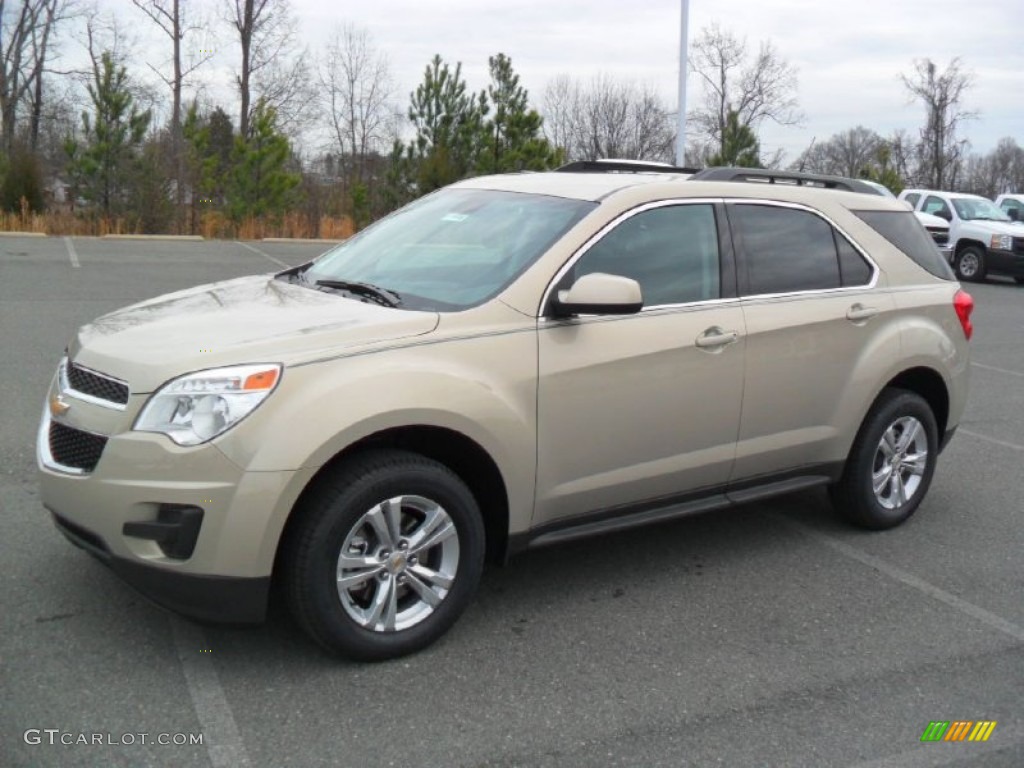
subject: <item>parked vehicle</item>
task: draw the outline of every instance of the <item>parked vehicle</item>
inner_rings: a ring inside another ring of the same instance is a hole
[[[909,210],[882,196],[777,184],[692,181],[674,168],[640,167],[620,171],[532,173],[471,178],[426,196],[309,263],[274,274],[239,278],[155,298],[101,317],[73,334],[50,387],[36,442],[43,503],[62,533],[162,605],[205,621],[261,621],[273,579],[309,636],[331,651],[360,659],[383,659],[423,649],[449,629],[472,599],[486,557],[498,562],[523,550],[825,485],[839,513],[866,529],[888,529],[910,518],[926,496],[940,454],[958,427],[967,397],[972,303]]]
[[[996,197],[995,204],[1001,208],[1008,216],[1012,221],[1024,221],[1024,194],[1003,194]]]
[[[986,198],[975,195],[928,190],[904,190],[898,198],[915,206],[915,210],[936,215],[950,222],[950,240],[953,251],[953,266],[960,280],[983,281],[988,274],[999,274],[1013,277],[1018,284],[1024,284],[1024,224],[1014,221],[998,206]]]

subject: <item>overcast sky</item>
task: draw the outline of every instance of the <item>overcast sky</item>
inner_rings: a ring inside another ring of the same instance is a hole
[[[858,0],[844,3],[827,0],[690,0],[690,39],[713,22],[747,40],[752,50],[766,39],[798,70],[800,107],[806,116],[803,126],[786,128],[765,124],[760,133],[765,153],[781,146],[791,162],[816,136],[818,141],[859,124],[884,134],[903,128],[915,134],[923,121],[923,107],[911,103],[899,75],[912,72],[914,59],[929,57],[942,67],[959,55],[975,79],[966,104],[980,115],[963,130],[975,151],[987,152],[1005,135],[1024,145],[1024,4],[1021,0]],[[461,61],[471,89],[486,86],[488,57],[500,51],[508,54],[538,108],[545,84],[562,72],[585,80],[602,72],[653,84],[673,110],[677,102],[680,0],[359,0],[291,0],[303,37],[313,51],[320,50],[337,24],[350,23],[369,31],[377,48],[388,56],[403,110],[435,52],[451,63]],[[220,66],[233,66],[237,44],[222,31]],[[144,27],[142,16],[124,0],[105,0],[104,6],[121,10]],[[690,76],[690,106],[696,102],[698,83]],[[225,0],[200,0],[206,6]]]

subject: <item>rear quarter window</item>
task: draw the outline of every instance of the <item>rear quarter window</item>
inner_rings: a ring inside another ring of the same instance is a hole
[[[858,217],[921,267],[936,277],[954,281],[955,277],[949,265],[935,246],[934,242],[918,221],[912,212],[892,211],[852,211]]]

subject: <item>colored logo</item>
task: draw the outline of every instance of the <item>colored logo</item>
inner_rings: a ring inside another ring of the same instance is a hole
[[[987,742],[998,722],[994,721],[931,721],[925,729],[920,739],[924,742],[936,742],[940,741],[953,742],[971,741],[978,742]]]

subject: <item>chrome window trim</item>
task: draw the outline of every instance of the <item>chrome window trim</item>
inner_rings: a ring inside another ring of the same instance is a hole
[[[102,407],[122,412],[126,410],[127,403],[122,404],[107,400],[73,389],[70,383],[66,367],[73,364],[78,368],[91,374],[125,387],[128,391],[129,401],[131,396],[130,385],[126,381],[104,374],[82,365],[73,362],[65,357],[58,366],[58,390],[61,394],[65,394],[78,400]]]
[[[755,299],[775,300],[790,297],[841,295],[861,291],[876,289],[881,270],[878,264],[849,232],[826,214],[805,204],[786,201],[765,200],[749,198],[677,198],[650,202],[624,212],[603,227],[583,244],[558,271],[545,289],[536,315],[540,321],[564,322],[565,318],[547,318],[543,313],[554,287],[585,253],[612,229],[633,216],[645,211],[661,207],[689,204],[760,205],[805,211],[822,219],[846,239],[861,257],[870,265],[872,272],[870,280],[866,283],[854,286],[769,293],[754,293],[731,298],[706,300],[691,302],[645,306],[637,314],[663,309],[742,302],[747,303]],[[744,256],[737,248],[737,269]]]
[[[871,290],[877,287],[878,279],[881,270],[877,263],[857,241],[842,227],[826,214],[805,204],[782,201],[747,199],[728,199],[724,201],[726,205],[753,205],[786,208],[804,211],[817,216],[826,222],[847,240],[872,268],[872,274],[869,282],[854,286],[841,286],[834,288],[776,292],[770,293],[754,293],[739,296],[740,300],[759,299],[774,299],[819,294],[827,295],[832,294]],[[737,270],[743,258],[742,247],[737,252]]]
[[[585,241],[572,255],[549,282],[543,294],[537,310],[537,318],[541,321],[549,320],[562,321],[566,318],[547,318],[544,314],[544,309],[554,288],[564,276],[592,247],[612,230],[628,219],[646,211],[664,207],[694,204],[713,205],[723,203],[723,198],[675,198],[648,202],[621,213]],[[642,314],[649,311],[673,307],[691,306],[697,304],[733,300],[720,298],[703,300],[696,302],[688,302],[643,306],[637,314]]]

